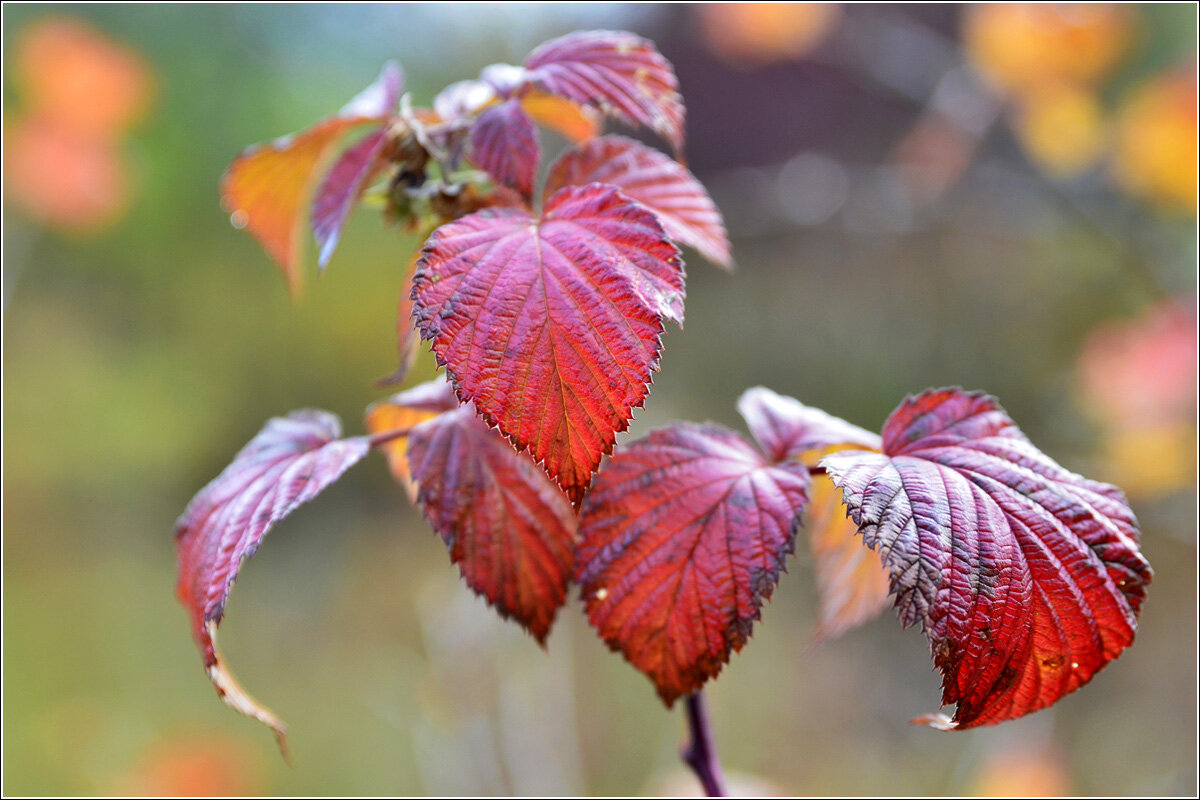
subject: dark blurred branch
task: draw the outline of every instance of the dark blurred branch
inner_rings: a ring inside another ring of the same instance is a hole
[[[708,797],[723,797],[727,796],[724,778],[722,773],[711,732],[704,696],[698,691],[686,697],[685,702],[690,739],[681,752],[681,757],[697,775]]]

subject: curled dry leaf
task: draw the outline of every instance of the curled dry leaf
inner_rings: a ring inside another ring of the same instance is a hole
[[[889,568],[900,619],[906,626],[919,622],[930,641],[934,659],[943,676],[943,704],[958,704],[953,720],[937,715],[921,719],[941,727],[966,728],[995,723],[1041,709],[1081,686],[1132,642],[1142,601],[1153,573],[1140,551],[1137,523],[1120,490],[1068,472],[1034,447],[991,397],[945,388],[905,400],[883,428],[883,453],[839,452],[822,460],[865,538]]]
[[[423,339],[430,340],[439,363],[445,366],[461,401],[473,401],[480,414],[522,449],[527,449],[578,505],[597,465],[648,393],[650,377],[658,362],[664,317],[683,320],[684,275],[677,248],[669,242],[654,215],[613,188],[594,184],[564,189],[549,199],[540,218],[518,209],[494,209],[473,214],[436,229],[425,246],[413,282],[414,317]]]
[[[251,233],[278,264],[294,296],[300,291],[303,280],[304,235],[309,198],[338,146],[351,131],[372,125],[379,129],[394,113],[403,87],[403,76],[398,66],[389,63],[375,82],[334,115],[302,132],[249,148],[236,158],[223,176],[221,186],[222,202],[234,225]]]
[[[550,194],[562,187],[596,182],[616,186],[627,196],[643,204],[657,215],[666,233],[680,243],[693,247],[715,264],[727,269],[732,267],[730,247],[722,217],[702,184],[682,165],[661,153],[626,137],[611,135],[585,142],[566,152],[551,167],[546,184],[546,193]]]
[[[795,532],[806,498],[809,470],[796,462],[774,464],[738,435],[717,425],[678,424],[651,432],[647,437],[623,446],[601,470],[582,507],[575,571],[590,621],[607,643],[651,678],[665,704],[699,689],[744,645],[793,548]]]
[[[194,497],[175,526],[178,563],[177,595],[191,616],[193,633],[203,657],[205,669],[225,702],[235,709],[272,727],[283,749],[285,728],[280,720],[245,692],[221,659],[216,644],[216,630],[223,617],[226,601],[243,560],[254,555],[267,532],[299,505],[314,498],[368,452],[371,442],[365,437],[339,439],[341,432],[338,418],[324,411],[304,410],[271,420],[237,455],[230,465]]]

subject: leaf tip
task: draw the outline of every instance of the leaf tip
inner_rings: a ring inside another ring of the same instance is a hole
[[[938,713],[931,713],[918,716],[910,720],[910,724],[917,725],[921,725],[943,731],[950,731],[955,730],[959,727],[957,722],[956,722],[944,714]]]
[[[211,646],[212,660],[206,667],[206,672],[223,701],[232,708],[242,714],[266,725],[272,730],[283,759],[291,766],[291,761],[286,739],[287,727],[271,710],[262,705],[246,692],[234,675],[225,665],[216,647],[216,632],[218,623],[216,619],[205,622],[205,633]]]

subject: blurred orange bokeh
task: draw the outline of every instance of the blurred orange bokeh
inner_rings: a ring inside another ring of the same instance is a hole
[[[70,17],[55,17],[41,20],[23,30],[16,40],[14,65],[28,112],[53,119],[76,132],[101,137],[121,134],[144,117],[152,97],[152,76],[143,59],[127,47],[114,43],[84,23]]]
[[[1088,85],[1096,83],[1107,76],[1127,51],[1134,29],[1134,19],[1129,8],[1116,4],[1013,4],[986,4],[970,7],[965,14],[964,38],[967,51],[973,62],[996,87],[1006,92],[1021,92],[1055,80]]]
[[[153,745],[128,772],[118,778],[112,788],[115,794],[133,796],[242,796],[260,794],[263,789],[263,766],[257,749],[232,740],[227,734],[209,736],[173,738]]]
[[[127,207],[131,193],[130,170],[119,143],[129,127],[142,119],[152,102],[153,76],[141,57],[125,46],[116,44],[84,23],[68,17],[52,17],[36,21],[25,28],[16,39],[13,63],[23,105],[14,119],[5,123],[5,194],[26,213],[46,224],[77,233],[93,233],[116,221]]]
[[[801,57],[817,46],[832,29],[841,12],[837,4],[817,3],[716,3],[697,6],[706,40],[715,54],[735,63],[767,63]]]
[[[97,139],[61,125],[53,118],[31,116],[19,120],[7,127],[4,144],[6,193],[30,215],[46,222],[82,233],[101,229],[119,217],[129,198],[129,181],[126,164],[117,148],[105,139]]]

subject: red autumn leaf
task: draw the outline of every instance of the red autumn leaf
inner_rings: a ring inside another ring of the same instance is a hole
[[[572,569],[576,519],[572,503],[527,453],[518,453],[503,436],[483,423],[469,404],[422,422],[408,436],[406,461],[417,486],[416,501],[438,534],[443,538],[468,585],[491,603],[502,617],[514,619],[543,643],[559,608],[564,602]],[[448,382],[440,378],[433,382],[448,391]],[[402,394],[387,403],[405,403]]]
[[[808,468],[793,462],[773,464],[736,433],[715,425],[675,424],[622,447],[600,472],[582,507],[575,571],[590,620],[606,642],[652,679],[662,700],[670,705],[679,697],[697,690],[744,645],[794,546],[795,529],[806,499]]]
[[[654,215],[613,188],[595,184],[560,191],[550,198],[540,219],[518,209],[489,209],[437,228],[425,246],[413,282],[414,315],[423,339],[430,340],[439,363],[445,366],[461,401],[473,401],[482,416],[543,465],[578,504],[599,462],[648,393],[648,383],[659,359],[664,316],[682,321],[684,282],[677,249],[668,241]]]
[[[857,534],[857,527],[845,514],[837,491],[826,475],[815,475],[810,488],[804,526],[813,556],[819,599],[819,625],[813,639],[820,641],[831,639],[877,616],[885,606],[889,591],[888,573],[881,563],[879,555],[868,548]],[[824,455],[847,448],[877,450],[883,447],[879,436],[815,408],[761,386],[746,390],[738,401],[738,408],[755,438],[767,454],[778,460],[794,459],[812,469]]]
[[[527,197],[532,195],[541,153],[535,126],[517,99],[510,99],[485,110],[474,123],[470,132],[470,160],[499,183],[511,187]]]
[[[397,65],[388,63],[375,83],[352,100],[335,115],[298,134],[285,136],[268,143],[249,148],[236,158],[222,178],[222,202],[236,227],[246,229],[258,240],[280,267],[293,294],[299,293],[303,278],[304,231],[309,197],[338,145],[352,130],[371,124],[378,126],[394,113],[403,85],[403,77]]]
[[[650,41],[629,32],[592,31],[572,33],[541,45],[526,59],[524,80],[545,91],[613,115],[630,123],[646,125],[665,137],[678,152],[682,148],[684,137],[684,108],[673,68]],[[513,89],[518,82],[511,70],[485,72],[484,78],[501,91]]]
[[[585,142],[566,152],[554,163],[547,178],[546,192],[550,193],[565,186],[596,182],[616,186],[626,195],[646,206],[657,215],[667,234],[680,243],[693,247],[711,261],[727,269],[732,267],[730,247],[722,218],[703,186],[686,168],[662,153],[626,137],[611,135]]]
[[[227,597],[243,560],[254,555],[267,532],[299,505],[312,499],[367,453],[371,445],[366,437],[340,439],[340,423],[336,417],[324,411],[304,410],[271,420],[237,455],[231,464],[192,499],[175,527],[179,574],[176,593],[191,617],[194,636],[202,652],[205,668],[218,692],[229,706],[272,727],[283,748],[285,728],[281,721],[244,691],[222,661],[216,646],[216,630],[224,614]]]
[[[942,388],[908,399],[891,415],[883,431],[883,453],[841,452],[822,459],[868,544],[879,552],[891,572],[891,587],[902,624],[921,623],[943,676],[943,705],[958,703],[953,722],[938,714],[921,720],[938,726],[964,728],[992,724],[1043,708],[1084,684],[1132,642],[1152,569],[1139,551],[1137,523],[1120,490],[1067,471],[1036,449],[989,396]]]
[[[323,269],[328,263],[339,240],[342,229],[369,182],[386,163],[383,155],[387,141],[387,131],[381,128],[365,137],[342,154],[334,164],[315,194],[312,207],[312,229],[318,245],[318,266]]]

